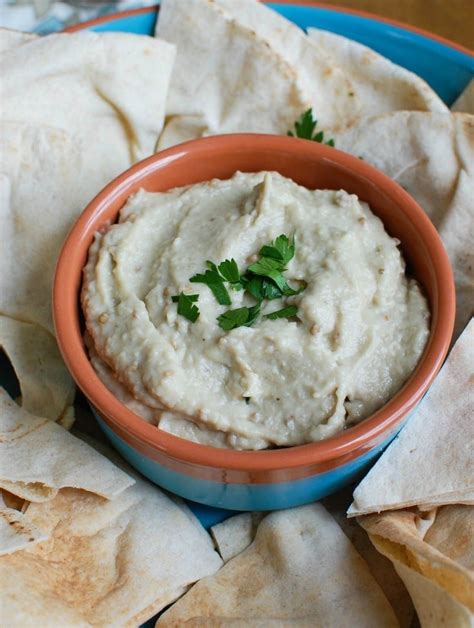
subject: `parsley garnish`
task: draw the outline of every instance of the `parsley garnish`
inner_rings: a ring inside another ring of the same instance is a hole
[[[245,307],[238,308],[234,310],[229,310],[225,312],[217,318],[219,325],[225,332],[243,326],[252,326],[258,317],[260,312],[260,302],[254,306],[249,308]]]
[[[296,316],[298,310],[297,306],[292,305],[270,313],[263,316],[271,320],[276,320],[282,318],[290,318]]]
[[[235,259],[227,259],[217,265],[211,261],[206,261],[207,269],[204,273],[196,274],[189,280],[194,283],[203,283],[209,287],[220,305],[230,305],[231,301],[225,282],[234,290],[244,290],[256,300],[257,304],[252,307],[241,307],[233,310],[229,310],[217,317],[219,325],[225,332],[243,326],[252,326],[260,315],[261,304],[265,300],[272,300],[295,295],[303,291],[307,285],[303,282],[300,288],[295,289],[290,286],[283,274],[286,270],[287,265],[295,255],[296,245],[294,235],[290,241],[287,235],[282,234],[269,244],[262,247],[259,252],[259,260],[249,265],[245,273],[241,275]],[[178,313],[193,322],[199,317],[199,310],[195,304],[198,299],[198,295],[188,295],[181,293],[172,297],[173,302],[178,302]],[[291,305],[264,316],[269,319],[290,318],[296,315],[298,307]]]
[[[299,289],[295,290],[289,286],[282,273],[286,269],[282,267],[282,263],[274,259],[266,257],[262,257],[259,261],[252,264],[248,267],[248,271],[256,275],[266,277],[272,280],[280,291],[285,296],[293,296],[304,290],[305,286],[303,286]]]
[[[242,276],[242,284],[246,292],[253,296],[258,301],[280,299],[283,295],[279,288],[270,280],[262,276],[253,276],[250,274]]]
[[[178,295],[172,296],[172,301],[178,303],[177,309],[177,313],[181,315],[190,321],[194,323],[196,321],[200,314],[198,307],[194,303],[198,301],[199,295],[195,294],[188,295],[182,292]]]
[[[312,108],[310,108],[301,115],[298,121],[294,122],[294,131],[288,131],[286,135],[293,137],[297,137],[325,144],[334,147],[335,143],[334,138],[324,142],[324,131],[314,132],[317,125],[317,120],[313,118]]]
[[[218,267],[218,271],[223,279],[229,283],[231,288],[238,290],[242,289],[241,279],[238,267],[236,262],[233,258],[230,260],[224,260]]]
[[[219,304],[224,305],[231,305],[231,300],[229,294],[224,284],[224,280],[216,266],[213,262],[207,261],[208,270],[206,270],[204,274],[197,274],[190,278],[190,282],[197,283],[202,283],[208,286],[214,295]]]
[[[261,248],[259,255],[262,257],[270,258],[281,262],[283,267],[294,257],[295,251],[295,242],[294,235],[291,242],[287,236],[282,234],[278,237],[275,240],[271,245],[266,245]]]

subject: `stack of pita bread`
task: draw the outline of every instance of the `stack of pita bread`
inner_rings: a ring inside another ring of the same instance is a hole
[[[411,626],[415,608],[422,626],[471,626],[474,610],[474,488],[472,403],[474,323],[468,325],[473,305],[474,124],[471,83],[451,111],[423,80],[358,43],[315,28],[306,33],[255,0],[163,0],[154,38],[117,33],[76,33],[43,37],[0,29],[0,72],[2,77],[0,107],[0,345],[15,370],[22,396],[15,401],[0,389],[0,566],[2,618],[10,626],[135,626],[180,599],[158,619],[158,625],[253,626]],[[57,350],[51,314],[51,283],[62,240],[84,206],[108,181],[139,159],[180,141],[218,133],[249,132],[285,134],[309,107],[339,148],[367,160],[401,184],[418,200],[440,232],[454,268],[458,303],[454,347],[432,390],[407,426],[352,494],[345,492],[321,503],[269,514],[244,513],[213,528],[212,539],[187,507],[142,479],[105,447],[79,433],[72,434],[74,386]]]

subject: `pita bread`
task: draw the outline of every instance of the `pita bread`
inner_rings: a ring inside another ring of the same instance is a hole
[[[470,626],[474,616],[474,573],[441,552],[427,541],[431,530],[437,522],[428,527],[428,532],[424,532],[424,525],[419,525],[417,513],[409,511],[398,511],[364,517],[358,520],[368,532],[373,543],[378,550],[393,561],[395,568],[410,592],[422,626]]]
[[[161,5],[155,35],[177,45],[177,55],[167,105],[167,125],[159,141],[159,147],[164,148],[183,140],[203,135],[236,132],[285,133],[304,110],[310,106],[309,96],[301,90],[294,69],[252,31],[245,28],[232,19],[216,4],[207,0],[188,0],[184,3],[165,0]]]
[[[35,40],[39,36],[33,33],[28,33],[10,29],[2,28],[0,30],[0,54],[6,51],[14,48],[23,44]]]
[[[252,32],[276,54],[285,60],[295,73],[298,82],[308,95],[310,102],[322,127],[336,129],[354,120],[362,114],[359,96],[351,78],[333,59],[325,50],[312,40],[298,27],[275,11],[256,0],[241,0],[237,3],[233,0],[213,0],[215,4],[240,26]]]
[[[54,337],[46,330],[34,324],[24,323],[8,317],[0,315],[0,345],[12,363],[20,386],[22,398],[21,405],[29,413],[55,420],[71,412],[70,407],[74,394],[74,384],[62,360]],[[69,423],[73,421],[73,414]]]
[[[440,628],[446,626],[462,628],[471,628],[473,624],[473,615],[467,607],[459,602],[454,597],[435,582],[415,571],[399,561],[394,560],[395,569],[402,579],[409,592],[415,606],[419,621],[422,628]]]
[[[179,507],[158,489],[136,476],[136,483],[111,501],[77,489],[62,489],[54,499],[46,504],[31,504],[26,513],[31,522],[49,535],[49,539],[0,559],[0,581],[2,589],[2,619],[6,625],[37,626],[137,626],[179,597],[196,580],[214,573],[222,564],[206,531],[191,521],[192,516],[183,504]]]
[[[394,509],[421,504],[450,503],[453,492],[457,501],[461,501],[464,493],[471,495],[474,489],[474,459],[472,452],[474,437],[474,399],[472,393],[472,384],[474,377],[474,322],[472,320],[453,348],[431,389],[403,430],[361,482],[354,492],[354,501],[348,512],[349,516]]]
[[[18,510],[8,507],[5,503],[0,492],[0,556],[18,551],[31,544],[43,541],[47,539],[47,535],[28,520],[27,516]]]
[[[50,293],[53,270],[61,244],[72,223],[86,204],[105,184],[135,161],[152,153],[163,124],[165,100],[174,56],[173,46],[152,38],[116,33],[110,34],[80,33],[54,35],[26,40],[23,44],[5,49],[0,58],[0,73],[2,77],[0,167],[0,232],[4,246],[0,255],[3,271],[0,281],[0,311],[14,318],[39,324],[53,332],[50,308]],[[12,38],[8,30],[0,29],[0,40]]]
[[[56,496],[60,488],[67,487],[80,488],[97,494],[109,499],[114,498],[133,483],[133,479],[88,445],[48,419],[35,417],[20,407],[0,387],[0,487],[21,498],[36,502],[48,501]]]
[[[437,549],[444,555],[457,563],[474,572],[474,507],[456,504],[442,507],[437,509],[435,520],[424,537],[424,541]]]
[[[213,538],[220,555],[225,563],[239,554],[247,548],[253,541],[259,524],[265,515],[265,513],[257,513],[245,512],[229,518],[222,522],[211,527],[211,534]]]
[[[265,625],[343,626],[349,624],[360,626],[398,626],[391,608],[365,564],[332,518],[319,503],[294,509],[270,513],[260,524],[254,542],[243,552],[228,562],[216,575],[202,580],[158,620],[157,626],[207,625],[223,625],[228,620],[240,620],[242,626],[248,620]]]
[[[474,117],[466,114],[448,114],[413,112],[397,112],[367,119],[336,136],[336,147],[360,157],[384,172],[408,191],[427,213],[438,230],[448,253],[455,274],[457,305],[455,335],[460,333],[472,315],[474,298]]]
[[[367,533],[357,522],[356,518],[347,518],[346,511],[352,500],[353,487],[349,486],[323,499],[322,503],[340,527],[355,549],[366,562],[371,573],[391,605],[397,617],[400,628],[411,628],[415,614],[414,607],[409,594],[403,582],[397,573],[391,561],[376,550]]]
[[[451,108],[452,111],[474,114],[474,79],[471,79],[465,89],[454,103]]]
[[[398,110],[448,112],[448,108],[429,85],[417,75],[394,63],[371,49],[357,42],[337,34],[314,28],[308,28],[308,35],[332,61],[336,65],[342,68],[350,78],[354,89],[361,103],[361,111],[364,116],[371,116]]]

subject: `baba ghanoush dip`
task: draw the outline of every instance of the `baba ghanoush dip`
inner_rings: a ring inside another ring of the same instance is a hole
[[[367,204],[345,191],[309,190],[274,172],[237,173],[230,180],[214,180],[161,193],[137,192],[122,208],[118,222],[96,235],[84,273],[82,300],[92,364],[107,387],[137,414],[162,429],[196,442],[235,449],[254,449],[296,445],[324,439],[365,418],[382,406],[399,390],[416,366],[429,336],[429,308],[417,282],[405,276],[405,263],[397,245]]]

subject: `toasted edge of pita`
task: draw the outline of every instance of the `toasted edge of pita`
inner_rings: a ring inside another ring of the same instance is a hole
[[[474,572],[474,506],[469,506],[456,504],[441,507],[437,509],[435,519],[433,523],[427,531],[424,537],[424,541],[437,549],[444,555],[459,564]]]
[[[215,572],[222,564],[209,535],[191,519],[192,515],[174,503],[161,490],[137,476],[136,483],[111,501],[78,489],[61,489],[55,499],[47,503],[29,505],[27,513],[32,522],[50,535],[48,540],[0,559],[3,601],[3,621],[15,621],[17,625],[114,625],[126,626],[132,628],[177,599],[194,582]],[[18,597],[23,602],[18,607]]]
[[[397,561],[436,584],[444,590],[459,603],[474,612],[474,573],[445,555],[435,547],[424,541],[422,537],[428,533],[419,532],[417,526],[417,514],[412,511],[403,510],[384,513],[380,515],[370,515],[357,519],[369,534],[372,541],[378,550],[393,561]]]
[[[413,601],[421,626],[426,627],[444,626],[470,628],[473,620],[472,614],[468,608],[457,600],[448,592],[436,583],[404,564],[394,559],[394,566],[408,590]]]
[[[49,537],[28,519],[28,516],[19,510],[9,507],[0,494],[0,556],[12,553],[22,549],[31,544],[40,542],[45,540]]]
[[[110,499],[115,497],[135,482],[133,479],[94,449],[52,421],[31,415],[13,401],[4,390],[0,387],[0,487],[15,495],[33,502],[48,501],[55,497],[59,489],[67,487],[84,489]]]

